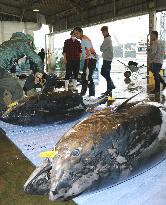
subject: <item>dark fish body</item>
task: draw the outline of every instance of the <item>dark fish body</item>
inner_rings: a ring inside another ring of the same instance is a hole
[[[4,112],[1,117],[1,120],[12,124],[25,125],[34,125],[42,123],[47,123],[57,121],[66,120],[76,116],[82,114],[85,110],[82,104],[82,98],[79,94],[70,92],[53,92],[55,93],[43,94],[38,94],[33,96],[27,97],[21,100],[16,104]]]
[[[66,121],[75,119],[79,117],[86,111],[86,108],[90,107],[94,107],[102,103],[106,103],[106,97],[104,96],[97,98],[92,102],[86,100],[84,105],[84,101],[83,98],[80,94],[72,92],[68,92],[62,91],[64,92],[58,92],[46,93],[48,94],[43,93],[28,97],[26,97],[17,102],[12,105],[6,110],[2,113],[0,119],[5,122],[13,124],[22,125],[29,125],[31,126],[40,124],[45,123],[50,123],[58,121],[62,121],[64,122]]]
[[[160,154],[160,150],[156,148],[162,143],[165,147],[165,137],[166,127],[164,124],[166,121],[166,112],[164,108],[146,103],[140,103],[134,106],[127,106],[127,109],[122,109],[117,112],[112,112],[109,108],[96,113],[76,125],[64,135],[55,147],[58,153],[53,159],[46,159],[32,174],[24,186],[24,190],[28,193],[33,194],[48,194],[50,200],[60,200],[76,196],[92,188],[96,189],[105,183],[109,181],[109,185],[125,179],[130,176],[136,171],[148,166],[148,163],[152,164],[155,160],[156,154]]]

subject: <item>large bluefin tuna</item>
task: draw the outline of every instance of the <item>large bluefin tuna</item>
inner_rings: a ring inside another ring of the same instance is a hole
[[[35,125],[43,123],[48,123],[58,121],[63,121],[71,119],[75,117],[79,117],[89,106],[95,106],[101,103],[105,103],[106,101],[106,97],[104,96],[97,98],[92,102],[84,101],[83,98],[80,94],[76,93],[68,92],[51,92],[53,93],[49,93],[45,94],[43,93],[28,97],[26,97],[17,102],[12,103],[8,108],[8,109],[3,112],[2,113],[0,119],[8,123],[22,125]]]
[[[161,150],[157,148],[161,145],[159,144],[165,145],[166,125],[165,127],[166,117],[166,109],[160,105],[154,105],[150,103],[137,103],[139,104],[123,106],[123,108],[113,111],[110,109],[105,109],[94,114],[76,125],[62,137],[55,147],[58,154],[53,158],[47,159],[35,170],[25,184],[24,187],[25,192],[32,194],[48,194],[51,201],[65,199],[76,196],[83,192],[93,188],[94,189],[99,187],[105,183],[113,184],[125,179],[137,171],[152,165],[156,158],[156,154],[160,154]]]

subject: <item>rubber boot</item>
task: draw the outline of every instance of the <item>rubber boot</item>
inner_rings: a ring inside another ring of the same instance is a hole
[[[95,87],[94,83],[90,83],[92,84],[89,84],[89,96],[95,96]]]
[[[85,80],[82,84],[82,89],[80,94],[83,95],[85,95],[86,94],[88,82],[86,81]]]
[[[65,80],[65,91],[68,91],[69,81],[70,80]]]
[[[73,86],[73,90],[76,91],[77,91],[77,80],[73,79],[72,80]]]

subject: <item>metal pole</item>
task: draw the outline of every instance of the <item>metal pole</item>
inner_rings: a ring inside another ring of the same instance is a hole
[[[48,53],[47,48],[47,35],[49,34],[46,34],[45,37],[45,44],[46,58],[46,72],[48,72],[48,65],[47,64],[48,56],[47,51]]]
[[[116,0],[114,0],[114,17],[116,17]]]
[[[147,37],[147,73],[149,72],[150,66],[150,62],[149,62],[151,50],[150,40],[149,38],[151,31],[156,30],[156,11],[152,10],[150,10],[149,13],[149,33]]]
[[[148,75],[147,80],[147,89],[151,88],[149,87],[154,87],[154,80],[151,70],[150,72],[151,68],[151,60],[150,62],[151,55],[151,51],[150,36],[151,31],[156,30],[156,12],[152,7],[149,11],[149,34],[147,36],[147,77]]]

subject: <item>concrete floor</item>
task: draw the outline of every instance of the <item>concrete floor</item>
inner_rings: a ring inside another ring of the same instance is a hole
[[[1,152],[0,163],[0,205],[49,205],[53,204],[58,205],[74,205],[75,203],[71,201],[61,202],[53,202],[49,201],[47,196],[30,196],[23,192],[23,185],[27,179],[34,169],[35,167],[7,137],[0,130],[0,148]]]

